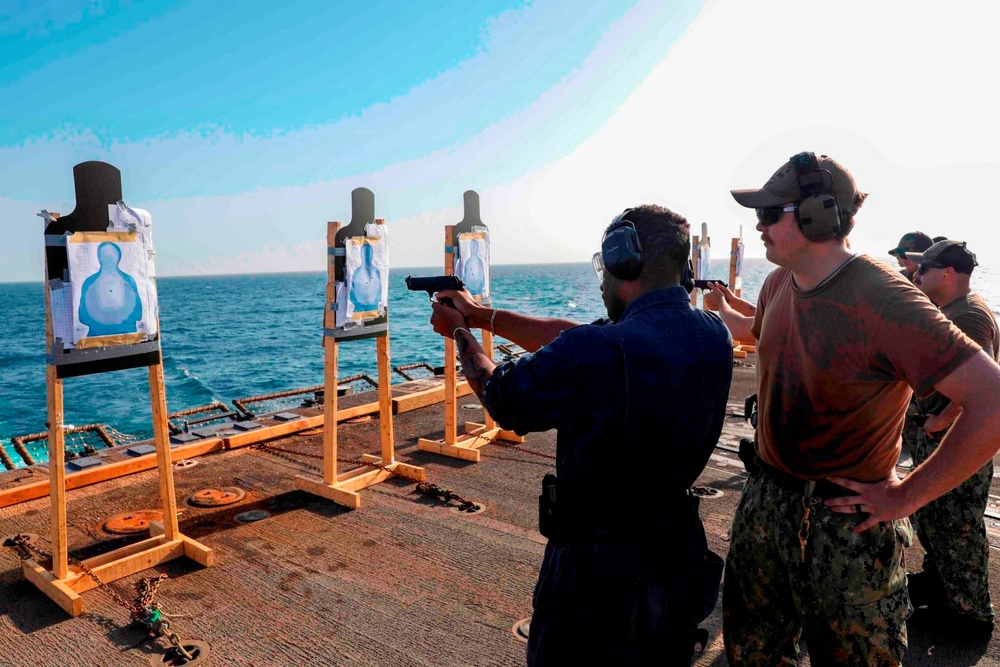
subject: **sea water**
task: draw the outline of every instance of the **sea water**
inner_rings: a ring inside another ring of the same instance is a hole
[[[323,384],[322,322],[326,273],[284,274],[159,278],[160,322],[167,403],[170,413],[218,401],[229,406],[234,399]],[[44,291],[41,283],[0,284],[0,443],[17,462],[21,459],[10,447],[9,437],[46,431]],[[493,306],[533,315],[589,322],[605,315],[597,278],[589,264],[491,266]],[[147,369],[135,369],[64,379],[65,424],[102,423],[141,439],[152,437],[152,429]],[[390,350],[392,366],[421,362],[443,365],[443,340],[429,327],[430,308],[426,292],[408,292],[403,281],[407,275],[439,275],[440,269],[394,269],[390,275]],[[338,375],[342,378],[362,372],[377,378],[374,340],[343,342],[338,349]],[[743,296],[754,303],[764,279],[773,267],[763,259],[749,259],[744,267]],[[997,273],[978,268],[972,285],[996,310],[1000,302]],[[728,280],[728,259],[712,261],[713,275]]]

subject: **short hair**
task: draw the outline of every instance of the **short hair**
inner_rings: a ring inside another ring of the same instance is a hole
[[[657,288],[676,283],[680,278],[690,256],[690,226],[686,218],[662,206],[650,204],[632,208],[626,217],[635,227],[643,253],[643,267],[637,279],[647,288]]]

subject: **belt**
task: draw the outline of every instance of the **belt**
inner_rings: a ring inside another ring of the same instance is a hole
[[[845,496],[856,495],[853,491],[824,479],[811,480],[795,476],[780,470],[766,463],[757,456],[755,462],[758,469],[763,475],[769,478],[783,488],[796,493],[804,493],[809,482],[815,482],[815,486],[810,496],[826,499]]]

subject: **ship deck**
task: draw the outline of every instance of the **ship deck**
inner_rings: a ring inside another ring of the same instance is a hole
[[[480,513],[461,513],[450,504],[416,493],[413,482],[397,477],[361,491],[362,508],[352,511],[294,488],[294,478],[319,462],[290,454],[283,458],[249,447],[200,455],[195,466],[174,469],[181,532],[215,550],[215,565],[205,568],[182,557],[110,584],[131,601],[137,580],[167,573],[157,597],[175,632],[185,640],[199,640],[209,647],[199,665],[523,665],[525,646],[513,630],[531,614],[531,594],[546,541],[536,532],[539,479],[554,468],[555,432],[532,434],[516,449],[491,443],[482,449],[482,461],[473,463],[418,451],[418,437],[442,437],[443,418],[440,404],[394,415],[397,460],[425,468],[427,479],[483,506]],[[83,593],[84,614],[73,619],[24,578],[14,551],[3,549],[0,558],[0,665],[145,665],[163,655],[163,646],[143,637],[143,630],[127,626],[129,614],[101,589]],[[68,540],[71,553],[85,558],[142,538],[120,538],[102,531],[103,520],[117,513],[155,508],[159,494],[156,471],[145,471],[68,492]],[[726,535],[746,475],[734,449],[751,431],[739,416],[729,416],[717,451],[697,483],[722,492],[701,502],[711,548],[724,555],[727,549]],[[1000,665],[1000,632],[992,641],[973,644],[942,635],[932,627],[911,627],[907,665]],[[37,533],[41,548],[49,546],[48,498],[41,498],[0,509],[0,536],[18,532]],[[376,419],[339,423],[339,455],[347,459],[378,452],[379,425]],[[194,507],[184,502],[199,489],[238,487],[247,494],[235,504],[213,508]],[[694,664],[722,666],[721,601],[707,622],[711,641]],[[271,442],[284,449],[319,454],[323,431],[318,428]],[[741,414],[743,397],[753,391],[753,369],[736,367],[729,412]],[[459,398],[459,421],[480,421],[483,413],[473,397]],[[656,465],[637,469],[636,483],[655,483]],[[923,552],[915,545],[907,554],[909,570],[920,570]],[[250,510],[264,510],[268,517],[242,524],[233,518]],[[991,562],[993,598],[998,597],[1000,558]],[[999,521],[990,518],[991,542],[1000,546]]]

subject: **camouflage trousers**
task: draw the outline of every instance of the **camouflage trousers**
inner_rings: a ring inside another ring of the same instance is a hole
[[[918,433],[922,431],[922,427],[918,426],[914,419],[914,415],[908,413],[905,417],[904,424],[901,434],[902,439],[904,444],[912,456],[914,451],[918,445],[917,441]]]
[[[992,459],[962,484],[917,511],[913,518],[918,538],[926,551],[925,570],[938,573],[950,606],[953,611],[978,620],[991,621],[994,617],[989,588],[989,550],[984,517],[994,471]],[[916,446],[912,452],[915,465],[922,463],[934,452],[940,442],[940,438],[928,435],[921,429],[918,433]]]
[[[859,535],[851,531],[860,521],[858,515],[833,513],[813,494],[812,484],[803,484],[802,490],[793,491],[763,473],[750,474],[732,526],[724,580],[723,605],[725,646],[730,665],[770,667],[799,664],[799,642],[804,636],[813,667],[829,665],[899,666],[907,645],[905,622],[912,610],[907,593],[903,551],[913,538],[908,519],[883,523]],[[806,507],[810,509],[808,526],[802,523]]]

